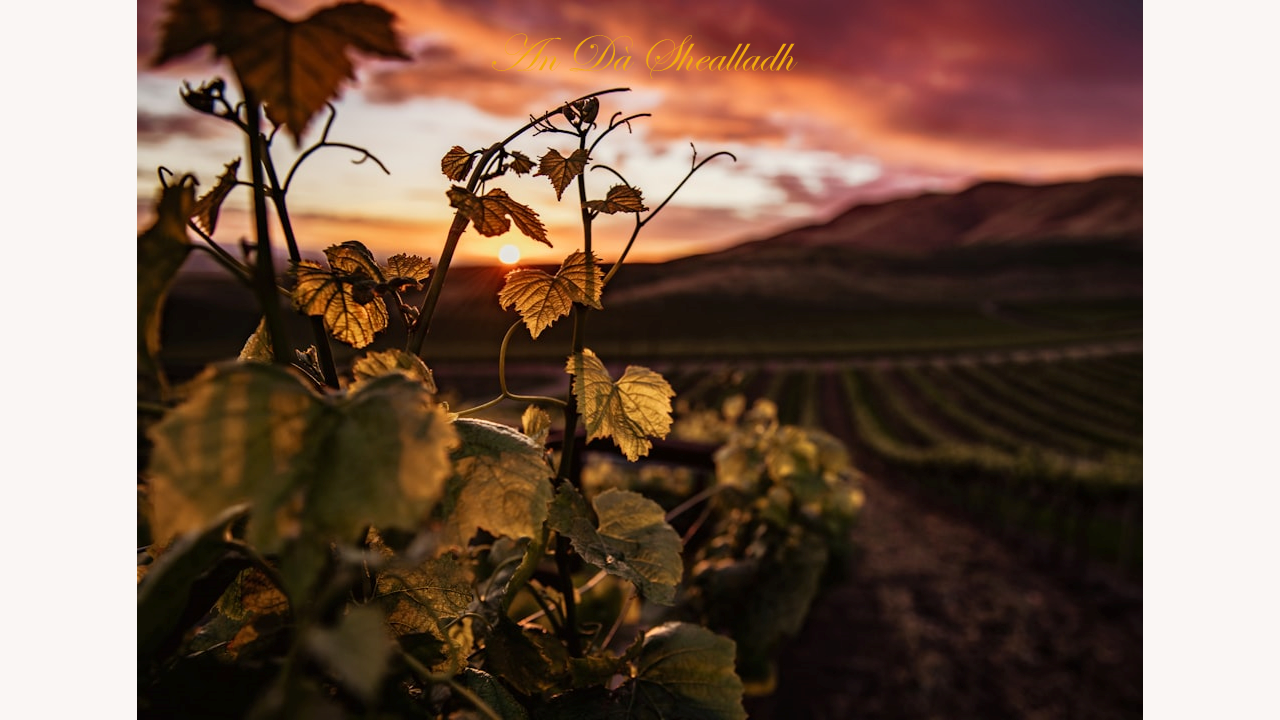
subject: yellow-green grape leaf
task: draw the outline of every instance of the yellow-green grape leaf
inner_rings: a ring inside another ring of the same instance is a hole
[[[394,647],[388,634],[382,613],[378,608],[368,605],[352,605],[334,628],[310,626],[303,638],[303,644],[310,656],[314,658],[346,688],[364,703],[371,704],[376,698],[388,668]]]
[[[508,167],[518,175],[528,174],[534,167],[531,159],[521,152],[517,151],[513,151],[510,155],[509,163]]]
[[[600,302],[604,281],[604,275],[599,266],[599,260],[593,253],[589,255],[581,251],[576,251],[565,259],[557,273],[557,277],[568,282],[568,291],[574,301],[595,309],[602,309]]]
[[[226,165],[223,173],[218,179],[215,186],[197,200],[192,210],[193,220],[207,233],[212,235],[215,231],[221,206],[226,198],[236,185],[238,168],[241,160],[238,158]]]
[[[524,434],[534,442],[540,445],[544,444],[550,430],[552,422],[548,413],[535,405],[529,405],[522,415],[522,427]]]
[[[397,290],[403,290],[410,286],[420,288],[425,281],[429,279],[434,268],[431,259],[404,253],[390,256],[386,265],[382,269],[382,273],[388,285]]]
[[[191,249],[186,232],[186,224],[194,199],[194,189],[187,182],[180,185],[164,188],[156,206],[157,218],[155,223],[138,237],[137,279],[138,291],[138,374],[156,381],[162,393],[167,392],[167,385],[156,356],[161,346],[160,327],[164,302],[173,280]]]
[[[588,209],[598,213],[613,214],[624,212],[642,212],[649,209],[644,205],[639,189],[626,185],[615,185],[609,189],[605,200],[594,200],[586,202]]]
[[[449,496],[454,501],[448,520],[455,533],[454,541],[465,544],[480,528],[496,536],[516,538],[534,538],[541,530],[553,492],[550,480],[554,473],[542,446],[516,430],[505,425],[478,419],[462,418],[453,423],[461,444],[452,454],[455,470],[449,485]]]
[[[290,500],[291,491],[304,479],[309,463],[308,429],[321,410],[321,401],[298,376],[278,366],[253,363],[234,363],[211,366],[191,384],[186,401],[171,410],[147,432],[154,445],[148,475],[153,513],[152,528],[158,540],[201,529],[229,507],[249,501],[254,505],[248,528],[250,543],[268,553],[298,534],[300,507]]]
[[[266,326],[265,316],[259,323],[253,334],[247,339],[238,357],[239,361],[271,363],[275,360],[269,331]]]
[[[429,393],[436,393],[437,389],[432,372],[418,356],[398,349],[383,351],[372,351],[359,358],[353,363],[352,370],[354,378],[353,389],[374,378],[393,373],[399,373],[422,382]]]
[[[736,644],[704,627],[688,623],[669,622],[647,631],[637,660],[633,683],[637,704],[647,705],[651,714],[639,713],[637,717],[675,717],[714,720],[745,720],[747,716],[742,704],[744,686],[735,671]]]
[[[456,645],[451,637],[450,628],[468,609],[474,598],[471,579],[466,570],[453,555],[447,554],[428,560],[414,568],[392,567],[379,574],[374,591],[375,601],[387,612],[387,623],[404,648],[435,671],[456,672],[458,667],[465,666],[465,651]]]
[[[582,173],[589,159],[588,151],[580,148],[573,151],[567,158],[563,156],[555,149],[550,149],[541,157],[538,170],[533,176],[548,176],[557,194],[557,200],[561,199],[564,190],[574,178]]]
[[[554,276],[536,268],[519,268],[508,273],[503,289],[499,293],[500,307],[513,308],[520,314],[533,339],[560,318],[568,314],[575,301],[599,309],[604,276],[592,255],[590,264],[586,253],[577,250],[567,258]]]
[[[474,162],[476,155],[466,150],[462,146],[455,145],[442,157],[441,168],[444,175],[453,181],[460,181],[465,178]]]
[[[444,494],[445,482],[453,472],[448,453],[457,445],[457,435],[446,414],[421,382],[398,373],[370,379],[337,401],[332,409],[332,430],[321,439],[306,511],[308,522],[332,535],[355,540],[367,525],[415,529]]]
[[[387,327],[389,318],[385,302],[370,291],[366,302],[360,302],[356,295],[357,282],[368,282],[362,277],[355,279],[346,274],[337,274],[311,261],[303,260],[295,265],[296,284],[291,294],[295,309],[310,315],[322,317],[326,328],[336,339],[360,349],[370,344],[378,333]]]
[[[217,54],[228,58],[245,88],[265,104],[268,117],[275,124],[285,126],[297,142],[311,118],[336,96],[343,80],[354,79],[353,65],[347,54],[350,49],[385,58],[409,60],[391,26],[396,16],[378,5],[361,2],[348,2],[322,8],[299,22],[290,21],[250,2],[232,3],[217,0],[179,0],[172,4],[162,29],[161,47],[156,66],[211,42]]]
[[[573,377],[573,391],[590,440],[611,436],[625,456],[633,462],[648,453],[652,445],[650,437],[665,438],[671,427],[671,399],[676,394],[660,374],[640,366],[629,366],[615,383],[597,356],[588,348],[569,358],[566,369]]]
[[[576,552],[587,562],[633,583],[647,599],[665,605],[674,604],[675,590],[683,574],[681,538],[666,521],[662,506],[635,492],[609,489],[596,496],[593,503],[599,523],[592,523],[584,498],[567,483],[557,492],[548,516],[548,526],[570,539]]]

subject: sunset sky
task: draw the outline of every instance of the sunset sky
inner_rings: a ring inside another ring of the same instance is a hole
[[[739,161],[718,160],[700,172],[643,235],[633,257],[655,259],[709,250],[831,217],[851,205],[938,190],[956,190],[985,178],[1043,181],[1143,172],[1142,6],[1134,0],[911,0],[869,2],[649,1],[632,3],[503,1],[456,3],[387,0],[412,62],[367,61],[357,55],[358,81],[345,86],[331,138],[366,147],[386,163],[391,176],[341,150],[326,150],[307,161],[289,196],[303,246],[313,253],[332,243],[358,238],[380,255],[401,251],[437,256],[451,214],[439,158],[454,144],[476,150],[504,137],[533,115],[593,90],[626,85],[632,92],[604,97],[600,117],[619,111],[653,113],[607,140],[595,158],[616,167],[655,204],[680,180],[689,164],[691,142],[702,156],[729,149]],[[197,174],[206,190],[227,162],[245,153],[243,139],[223,123],[190,112],[176,93],[185,79],[194,85],[229,70],[203,50],[160,68],[151,68],[165,3],[143,0],[138,3],[138,221],[144,227],[157,189],[156,166]],[[498,182],[510,195],[540,211],[556,249],[549,250],[513,232],[497,239],[465,235],[458,258],[488,262],[510,241],[529,259],[558,261],[580,242],[575,201],[558,203],[545,177]],[[662,40],[677,45],[689,35],[695,57],[731,54],[739,43],[763,57],[790,43],[794,64],[789,72],[649,71],[645,55]],[[615,40],[615,59],[630,55],[627,67],[575,72],[574,46],[592,35]],[[507,72],[519,34],[548,43],[556,69]],[[244,231],[248,197],[241,191],[230,201],[217,236],[231,246]],[[597,249],[606,261],[621,249],[632,221],[625,219],[599,225]],[[568,154],[567,136],[527,136],[513,146],[536,158],[552,146]],[[279,0],[261,3],[297,20],[329,3]],[[589,197],[603,197],[611,179],[589,174]],[[283,137],[275,143],[287,162],[293,143]]]

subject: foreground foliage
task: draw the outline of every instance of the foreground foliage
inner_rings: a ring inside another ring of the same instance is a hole
[[[608,439],[630,463],[645,458],[672,429],[672,390],[661,374],[637,365],[615,372],[585,344],[585,316],[606,306],[608,285],[643,227],[709,158],[694,161],[682,182],[653,210],[619,172],[591,160],[599,141],[644,115],[599,120],[602,91],[556,107],[485,149],[451,148],[440,169],[454,184],[444,198],[457,211],[438,262],[402,253],[380,261],[358,240],[329,247],[323,263],[302,260],[286,207],[288,181],[311,152],[332,147],[374,156],[329,138],[335,114],[280,182],[271,149],[278,128],[300,140],[350,70],[347,49],[402,58],[391,14],[371,4],[343,3],[294,23],[249,3],[178,0],[166,22],[159,62],[208,45],[231,62],[242,100],[234,102],[220,78],[183,92],[188,106],[241,128],[248,147],[248,181],[239,178],[243,159],[230,161],[210,191],[196,198],[196,178],[162,172],[156,224],[139,236],[139,401],[142,462],[138,619],[138,691],[141,716],[608,718],[743,718],[743,678],[768,686],[770,653],[781,636],[798,631],[831,550],[839,545],[859,504],[846,454],[825,435],[780,426],[768,407],[728,407],[713,424],[721,435],[716,476],[702,488],[665,488],[666,507],[634,487],[594,488],[583,482],[584,443]],[[514,230],[551,245],[537,212],[491,184],[512,173],[546,176],[558,200],[576,184],[583,221],[582,243],[555,273],[515,269],[496,300],[517,314],[498,357],[499,396],[475,408],[451,409],[438,400],[427,337],[453,253],[468,226],[487,237]],[[264,316],[237,360],[213,364],[190,383],[171,388],[159,360],[163,300],[187,257],[199,249],[255,291]],[[504,376],[507,345],[522,326],[533,337],[566,316],[575,324],[563,399],[511,393]],[[221,204],[239,186],[247,186],[253,200],[257,241],[238,258],[214,239]],[[632,239],[606,273],[592,247],[592,223],[600,213],[634,215]],[[569,136],[578,147],[534,159],[508,146],[528,133]],[[520,430],[473,416],[503,401],[526,405]],[[292,261],[286,273],[273,266],[267,204],[272,205]],[[280,297],[310,321],[311,343],[301,348],[289,336]],[[617,178],[602,199],[589,199],[585,172],[590,166]],[[346,369],[335,363],[331,339],[365,351]],[[671,523],[696,506],[703,514],[682,533]],[[373,347],[398,334],[402,346]]]

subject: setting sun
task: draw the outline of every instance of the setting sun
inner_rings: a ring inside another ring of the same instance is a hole
[[[508,244],[501,247],[498,254],[499,260],[505,264],[513,264],[519,261],[520,257],[520,252],[518,247],[512,244]]]

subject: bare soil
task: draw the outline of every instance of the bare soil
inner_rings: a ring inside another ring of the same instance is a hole
[[[754,720],[813,718],[952,719],[958,718],[1059,720],[1140,718],[1142,714],[1142,584],[1093,567],[1049,565],[917,492],[909,482],[859,454],[859,465],[870,472],[865,482],[866,502],[853,538],[857,548],[838,582],[819,596],[800,635],[781,649],[777,690],[768,697],[748,698],[747,709]],[[841,402],[824,400],[823,425],[844,437],[857,452],[860,446]]]

